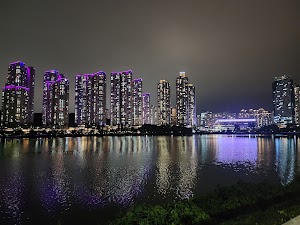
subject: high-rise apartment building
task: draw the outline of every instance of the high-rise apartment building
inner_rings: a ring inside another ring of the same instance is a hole
[[[177,115],[176,108],[175,107],[171,107],[171,124],[172,126],[176,126],[177,124]]]
[[[300,125],[300,90],[299,85],[295,85],[294,89],[295,101],[295,124]]]
[[[187,125],[191,127],[195,126],[196,124],[196,112],[195,91],[195,86],[194,88],[193,84],[188,84],[187,87],[187,96],[188,94],[187,103],[187,121]]]
[[[188,92],[187,87],[188,83],[188,79],[185,73],[186,72],[180,72],[179,77],[177,77],[176,82],[176,103],[177,121],[178,125],[182,126],[186,126],[188,122]]]
[[[196,121],[196,127],[199,128],[202,126],[201,115],[202,114],[196,116],[197,123]]]
[[[142,125],[143,123],[143,106],[142,87],[142,79],[140,78],[136,79],[133,79],[133,125],[138,126]]]
[[[150,124],[153,125],[158,125],[159,123],[159,114],[158,110],[159,111],[158,107],[157,107],[153,105],[151,105],[150,108]]]
[[[120,125],[123,127],[129,127],[133,125],[133,116],[132,93],[132,72],[133,71],[129,70],[127,71],[119,72],[115,72],[111,73],[111,125]]]
[[[143,124],[151,124],[150,107],[150,93],[146,93],[142,95],[143,102],[142,107],[143,105]]]
[[[7,82],[6,83],[2,90],[2,111],[1,120],[3,126],[13,127],[20,126],[24,126],[32,124],[33,120],[34,93],[35,68],[31,67],[26,67],[25,63],[18,61],[19,62],[14,62],[9,65],[8,70]]]
[[[275,124],[282,125],[290,124],[294,123],[295,109],[295,104],[294,85],[293,81],[289,76],[285,75],[279,77],[275,77],[275,79],[272,86],[273,92],[273,100],[274,120]]]
[[[88,127],[92,126],[105,125],[106,123],[106,117],[105,113],[106,107],[106,75],[104,71],[100,71],[94,74],[89,74],[77,75],[75,79],[75,123],[78,125],[84,125]]]
[[[160,80],[159,84],[158,85],[158,125],[170,125],[170,121],[171,117],[170,112],[170,84],[168,81],[164,80]]]
[[[120,117],[121,107],[120,108],[121,102],[121,72],[112,72],[111,75],[111,97],[110,101],[111,119],[111,125],[120,125],[121,123]]]
[[[188,78],[185,73],[186,72],[180,72],[179,77],[177,77],[176,82],[176,102],[177,120],[177,124],[180,126],[187,126],[191,127],[196,125],[196,117],[195,96],[195,88],[192,83],[191,85],[188,81]]]
[[[42,115],[43,125],[47,127],[58,128],[60,129],[68,127],[69,99],[69,81],[65,78],[63,74],[59,74],[59,72],[55,70],[45,71],[44,77],[43,98],[43,110]]]

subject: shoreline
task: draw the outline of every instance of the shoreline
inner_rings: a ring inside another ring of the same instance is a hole
[[[134,136],[171,136],[176,137],[180,136],[209,135],[223,135],[239,137],[245,137],[252,136],[252,138],[256,138],[259,137],[263,138],[280,137],[300,137],[300,133],[291,132],[273,133],[259,133],[255,132],[239,133],[211,133],[195,132],[197,133],[185,134],[159,134],[139,133],[141,134],[132,133],[100,134],[78,134],[74,135],[70,134],[55,134],[33,135],[17,135],[9,136],[5,135],[0,136],[1,142],[2,140],[17,139],[31,139],[48,138],[52,138],[79,137],[107,137]]]
[[[147,224],[166,224],[172,222],[172,224],[216,224],[227,225],[250,224],[282,224],[300,214],[299,179],[297,176],[291,183],[285,186],[276,185],[272,185],[265,182],[258,183],[242,181],[230,186],[220,187],[204,195],[194,197],[187,200],[181,200],[166,204],[156,204],[152,205],[146,204],[136,204],[132,206],[125,212],[118,215],[115,220],[111,221],[109,225],[119,225],[136,224],[141,222],[149,222]]]

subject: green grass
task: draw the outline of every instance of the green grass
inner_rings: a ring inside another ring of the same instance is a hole
[[[207,195],[192,199],[164,205],[136,205],[129,209],[126,214],[122,215],[110,224],[113,225],[124,225],[128,224],[133,225],[158,224],[219,224],[223,225],[254,224],[272,225],[277,224],[282,224],[300,214],[300,179],[296,179],[293,183],[284,187],[276,186],[264,183],[259,184],[249,183],[242,183],[228,187],[219,188]]]

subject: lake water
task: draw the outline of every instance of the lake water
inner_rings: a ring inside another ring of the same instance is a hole
[[[200,195],[214,189],[218,186],[234,184],[240,180],[255,182],[265,181],[276,184],[285,185],[291,182],[300,171],[300,155],[299,138],[272,138],[248,136],[241,137],[221,135],[196,135],[182,137],[160,136],[87,137],[42,139],[7,140],[0,143],[0,224],[57,224],[58,218],[62,218],[65,223],[80,224],[105,224],[121,211],[126,209],[134,203],[147,203],[152,204],[165,203]]]

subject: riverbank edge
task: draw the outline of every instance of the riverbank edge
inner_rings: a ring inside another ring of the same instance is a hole
[[[236,185],[218,188],[212,192],[202,196],[183,201],[180,201],[169,204],[161,205],[134,205],[126,212],[118,216],[116,220],[112,221],[109,225],[146,224],[206,224],[210,225],[214,224],[229,225],[247,224],[280,225],[300,215],[300,179],[296,178],[292,183],[286,186],[278,186],[265,183],[246,183],[240,182]]]
[[[292,137],[297,136],[295,137],[300,137],[300,133],[293,133],[295,132],[287,133],[253,133],[248,132],[250,133],[203,133],[181,134],[150,134],[146,133],[136,134],[129,133],[111,134],[84,134],[80,135],[64,134],[56,134],[34,135],[26,135],[12,136],[0,135],[0,139],[2,140],[9,139],[29,139],[50,138],[56,138],[75,137],[108,137],[113,136],[111,137],[118,136],[175,136],[175,137],[179,136],[183,136],[204,135],[223,135],[241,137],[249,136],[254,137]]]

